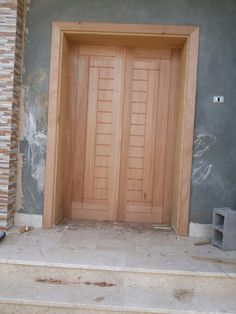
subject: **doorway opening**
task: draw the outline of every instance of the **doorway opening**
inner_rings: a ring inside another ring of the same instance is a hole
[[[192,140],[193,132],[199,31],[197,27],[145,25],[101,24],[85,23],[65,23],[53,22],[48,122],[48,143],[45,188],[44,227],[50,227],[63,217],[70,218],[157,223],[172,225],[178,234],[188,234],[189,201],[192,153]]]

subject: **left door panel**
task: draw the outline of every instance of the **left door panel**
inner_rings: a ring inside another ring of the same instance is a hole
[[[122,92],[122,59],[121,52],[118,48],[110,46],[80,46],[78,56],[78,75],[75,126],[75,132],[73,148],[73,157],[71,217],[76,218],[103,220],[117,220],[117,203],[119,171],[121,127],[121,110],[122,106],[120,104]]]

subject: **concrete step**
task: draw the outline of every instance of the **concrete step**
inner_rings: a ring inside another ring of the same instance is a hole
[[[114,267],[99,267],[74,264],[47,263],[40,262],[8,261],[0,263],[0,314],[20,313],[79,313],[163,313],[193,314],[198,313],[236,313],[236,275],[232,274],[183,271]]]

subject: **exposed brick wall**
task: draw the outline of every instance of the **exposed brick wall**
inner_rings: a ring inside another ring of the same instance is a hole
[[[25,6],[25,0],[0,0],[0,228],[9,228],[13,223],[13,216],[15,208],[16,190],[17,149],[18,118],[19,112],[22,58],[24,26]]]

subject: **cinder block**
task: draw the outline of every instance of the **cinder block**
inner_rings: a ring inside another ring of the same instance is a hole
[[[233,210],[229,208],[216,208],[213,212],[212,238],[212,245],[216,246],[226,251],[229,250],[236,250],[236,211]]]

